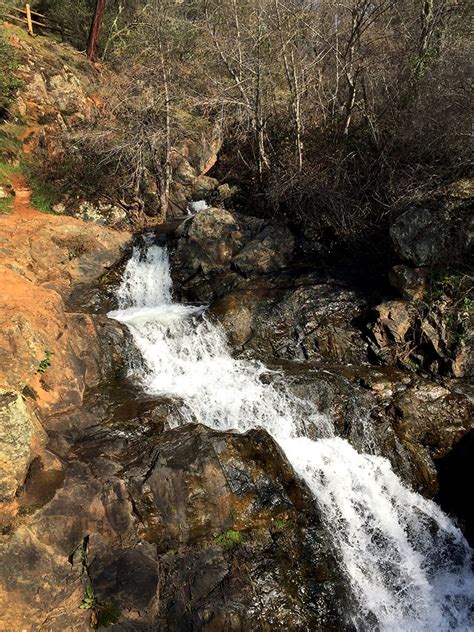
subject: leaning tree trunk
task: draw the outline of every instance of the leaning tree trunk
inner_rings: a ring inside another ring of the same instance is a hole
[[[97,51],[103,19],[106,4],[106,0],[97,0],[95,11],[90,30],[87,46],[87,56],[90,61],[95,61],[97,56]]]

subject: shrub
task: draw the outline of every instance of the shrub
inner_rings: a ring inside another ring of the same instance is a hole
[[[14,50],[6,40],[4,36],[0,32],[0,121],[7,119],[9,115],[11,106],[14,100],[17,90],[21,87],[22,83],[14,74],[18,66],[18,61]]]

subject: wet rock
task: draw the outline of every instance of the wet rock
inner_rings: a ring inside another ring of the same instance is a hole
[[[429,382],[422,382],[395,397],[393,404],[395,411],[395,425],[397,433],[407,442],[420,444],[426,448],[433,459],[442,459],[453,447],[474,425],[472,405],[467,397],[457,393],[451,392],[445,387]]]
[[[15,605],[9,620],[13,628],[30,617],[30,626],[45,620],[79,630],[87,618],[118,620],[117,629],[210,630],[267,630],[270,621],[273,630],[347,630],[348,597],[312,497],[295,475],[276,443],[261,429],[243,435],[214,431],[202,426],[186,426],[159,434],[142,433],[139,425],[124,432],[124,425],[111,423],[108,429],[93,430],[66,460],[63,480],[43,506],[24,518],[26,525],[15,527],[0,555],[3,581],[12,581],[2,594]],[[88,614],[78,607],[87,594],[91,595]],[[20,563],[7,566],[16,554]]]
[[[150,610],[158,609],[159,589],[159,575],[157,561],[146,547],[139,547],[135,549],[128,549],[109,552],[103,555],[99,554],[95,556],[89,567],[88,573],[94,589],[94,594],[99,603],[107,606],[112,610],[114,605],[118,614],[122,610],[136,612],[142,618],[150,615]],[[148,555],[140,549],[146,549]]]
[[[436,462],[444,458],[454,449],[473,426],[472,415],[472,405],[467,397],[451,391],[434,383],[416,378],[409,387],[396,393],[386,409],[387,419],[401,449],[391,442],[386,442],[382,447],[381,453],[392,461],[398,473],[417,491],[432,498],[438,493],[439,483]]]
[[[0,390],[0,501],[7,501],[12,499],[24,481],[30,464],[34,457],[46,442],[46,433],[34,413],[27,410],[24,400],[19,393]]]
[[[289,278],[269,279],[248,285],[245,289],[236,289],[214,303],[211,310],[225,328],[231,342],[256,351],[263,357],[273,356],[279,358],[317,360],[325,359],[362,362],[367,361],[367,343],[363,340],[360,330],[354,323],[366,310],[366,300],[358,293],[337,284],[303,276]]]
[[[264,220],[245,216],[219,208],[209,208],[198,213],[178,230],[171,252],[172,273],[180,289],[194,300],[206,301],[226,294],[229,290],[245,281],[245,277],[251,277],[280,270],[289,264],[293,251],[294,240],[291,234],[286,228],[266,224]]]

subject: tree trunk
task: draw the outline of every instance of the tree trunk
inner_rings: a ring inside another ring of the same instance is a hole
[[[91,25],[87,46],[87,56],[90,61],[95,62],[97,55],[97,50],[106,4],[106,0],[96,0],[96,6],[94,16]]]
[[[168,76],[166,64],[162,47],[160,42],[161,56],[161,65],[165,103],[165,148],[165,152],[162,167],[162,174],[160,190],[160,200],[161,214],[164,221],[166,221],[168,214],[170,190],[172,177],[171,160],[171,123],[170,100]]]

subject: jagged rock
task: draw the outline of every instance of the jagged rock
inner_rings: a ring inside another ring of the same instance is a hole
[[[172,273],[182,290],[188,291],[194,300],[206,301],[225,294],[229,289],[243,281],[243,276],[250,277],[284,268],[291,259],[294,245],[294,240],[289,230],[280,226],[273,226],[258,218],[247,217],[221,208],[209,208],[198,213],[194,217],[183,224],[179,231],[171,252]]]
[[[407,347],[408,340],[407,335],[413,328],[416,316],[414,307],[408,302],[404,301],[388,301],[383,303],[375,308],[375,316],[373,324],[371,325],[373,338],[376,346],[373,347],[377,356],[383,361],[388,363],[392,363],[396,362],[400,355],[405,354],[408,358],[410,350]]]
[[[120,422],[117,427],[99,428],[87,434],[67,462],[65,476],[51,499],[41,508],[35,507],[25,526],[16,530],[1,550],[3,599],[14,604],[4,621],[13,628],[29,617],[29,625],[59,621],[69,629],[82,629],[85,613],[79,607],[89,581],[93,595],[92,614],[100,620],[114,615],[119,629],[160,629],[179,632],[191,629],[227,629],[231,631],[267,631],[269,622],[275,631],[350,630],[346,622],[349,610],[346,591],[311,495],[298,480],[275,442],[261,429],[243,435],[216,431],[194,424],[160,434],[130,424],[126,439]],[[21,570],[13,561],[15,553],[22,562]]]
[[[180,155],[185,157],[194,170],[197,177],[206,175],[212,168],[217,161],[218,153],[222,145],[222,140],[219,134],[215,131],[210,135],[215,137],[210,139],[203,136],[199,141],[195,141],[189,140],[183,143],[179,151]]]
[[[235,289],[214,303],[211,310],[224,327],[231,341],[236,345],[255,350],[261,355],[289,359],[367,361],[367,344],[363,339],[359,330],[353,323],[366,309],[365,299],[358,293],[336,284],[302,276],[296,277],[266,278],[241,289]]]
[[[40,451],[46,440],[46,433],[34,413],[27,410],[24,400],[19,393],[0,390],[0,502],[11,500],[25,479],[28,468],[35,455]]]
[[[394,266],[390,271],[389,278],[391,285],[400,291],[404,299],[409,300],[415,300],[423,298],[427,289],[428,268],[412,268],[402,264]]]
[[[394,420],[393,425],[395,432],[407,449],[412,452],[415,464],[419,464],[420,478],[416,481],[420,489],[432,496],[438,492],[438,480],[435,462],[446,457],[467,433],[474,428],[473,406],[467,397],[430,382],[417,382],[410,388],[397,394],[393,401]],[[424,462],[425,468],[420,466]]]
[[[371,349],[380,362],[387,364],[398,364],[413,369],[420,368],[432,374],[449,375],[456,377],[470,376],[474,362],[472,327],[472,310],[463,308],[459,300],[443,296],[429,305],[424,303],[418,304],[411,301],[388,301],[375,308],[375,316],[370,326],[371,332]]]

